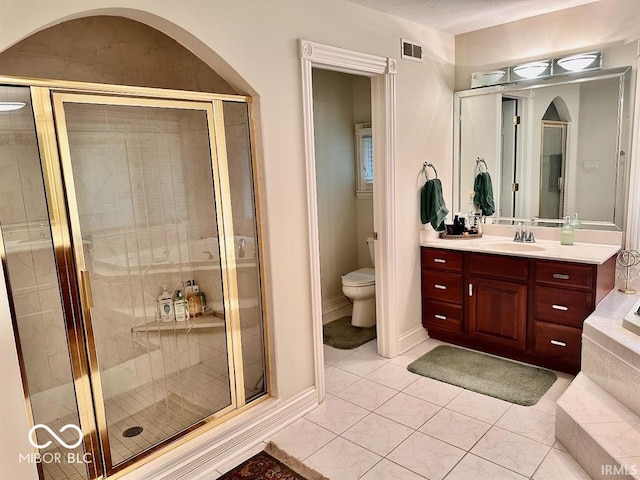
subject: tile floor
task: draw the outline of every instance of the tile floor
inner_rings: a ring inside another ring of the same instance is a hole
[[[271,439],[282,448],[333,480],[500,480],[504,479],[565,480],[590,479],[587,475],[554,438],[555,401],[572,381],[571,376],[560,373],[556,382],[535,406],[523,407],[420,376],[405,370],[408,364],[442,342],[429,339],[403,355],[392,359],[385,359],[376,354],[375,340],[350,352],[325,346],[327,400],[317,408],[273,435]],[[263,448],[262,443],[219,468],[221,475]]]

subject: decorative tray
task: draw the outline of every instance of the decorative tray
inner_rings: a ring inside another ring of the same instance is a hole
[[[444,233],[446,232],[442,232],[439,234],[439,238],[444,239],[455,239],[459,240],[472,239],[482,238],[482,233],[478,233],[474,234],[468,233],[458,235],[448,234]]]

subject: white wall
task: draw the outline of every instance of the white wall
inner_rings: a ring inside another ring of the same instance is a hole
[[[427,159],[435,163],[447,191],[451,185],[452,102],[454,41],[451,36],[341,0],[327,0],[320,3],[309,0],[272,0],[268,2],[211,0],[207,2],[184,0],[178,9],[172,0],[129,0],[125,9],[112,0],[59,1],[33,0],[26,16],[22,2],[2,2],[0,21],[0,51],[38,30],[67,19],[98,13],[128,16],[157,28],[182,43],[208,63],[235,88],[253,95],[257,105],[256,124],[265,240],[266,282],[271,338],[274,350],[273,367],[277,374],[276,390],[279,398],[288,399],[314,384],[305,172],[300,63],[296,40],[302,38],[377,55],[399,58],[399,39],[405,36],[424,45],[424,63],[398,60],[397,81],[397,140],[395,181],[397,213],[397,280],[398,310],[392,318],[400,335],[420,326],[420,270],[416,231],[420,224],[415,179],[422,162]],[[16,440],[24,435],[24,426],[6,427],[0,433],[0,449],[10,457],[20,448]],[[2,376],[4,388],[13,392],[20,388],[14,369]],[[6,406],[5,411],[16,418],[24,416],[24,408]],[[1,314],[1,323],[8,322],[6,308]]]

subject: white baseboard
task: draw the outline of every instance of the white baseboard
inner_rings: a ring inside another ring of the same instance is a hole
[[[322,310],[323,315],[322,320],[323,325],[348,315],[351,315],[352,309],[352,304],[345,296],[341,295],[341,296],[323,301]]]
[[[307,413],[318,405],[318,398],[316,388],[312,387],[284,402],[274,399],[269,399],[212,430],[123,476],[122,480],[201,480],[216,478],[216,469],[250,448],[267,439],[274,433]]]
[[[398,353],[402,354],[429,338],[426,329],[422,326],[420,326],[400,335],[398,339]]]
[[[350,303],[346,296],[341,295],[336,297],[324,300],[323,298],[322,307],[322,312],[323,316],[345,307],[346,306],[350,305]]]

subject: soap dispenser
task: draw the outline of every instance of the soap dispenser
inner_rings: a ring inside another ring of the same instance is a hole
[[[561,229],[561,245],[573,245],[574,241],[574,229],[571,224],[571,218],[567,215],[564,219],[564,223]]]

